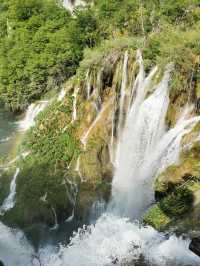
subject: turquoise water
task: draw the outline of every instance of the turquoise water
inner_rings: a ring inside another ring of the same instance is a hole
[[[1,106],[0,107],[0,157],[4,157],[8,155],[9,151],[11,150],[14,137],[17,130],[17,119],[14,115],[7,111]]]

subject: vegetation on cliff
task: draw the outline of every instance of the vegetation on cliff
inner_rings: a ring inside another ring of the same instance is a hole
[[[155,185],[155,195],[157,202],[144,216],[144,222],[150,224],[160,230],[172,228],[177,231],[186,233],[191,232],[194,230],[199,230],[199,214],[200,192],[200,166],[199,162],[200,150],[200,143],[197,138],[199,125],[199,122],[191,132],[191,133],[185,135],[183,139],[183,144],[185,147],[180,155],[180,164],[169,166],[165,171],[158,176]],[[191,147],[187,147],[189,144]]]

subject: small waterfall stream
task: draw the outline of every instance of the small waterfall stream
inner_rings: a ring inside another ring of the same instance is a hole
[[[46,106],[48,105],[49,101],[40,101],[37,103],[32,103],[28,108],[24,119],[20,122],[19,123],[19,130],[24,131],[28,130],[28,129],[34,125],[36,116],[42,111],[43,111]]]
[[[15,204],[16,187],[16,180],[18,175],[20,171],[20,170],[21,169],[17,168],[14,175],[10,185],[10,191],[8,196],[4,201],[1,207],[0,208],[0,215],[2,215],[7,211],[13,208]]]
[[[77,96],[80,89],[81,88],[75,88],[73,95],[73,105],[72,120],[72,124],[77,118]]]
[[[65,88],[62,88],[58,95],[57,99],[58,101],[62,101],[65,96],[67,92]]]

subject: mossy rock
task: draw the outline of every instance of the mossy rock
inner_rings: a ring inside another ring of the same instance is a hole
[[[46,162],[43,158],[39,158],[31,156],[28,156],[20,165],[20,172],[17,178],[16,197],[16,203],[14,208],[5,213],[2,219],[8,224],[16,226],[23,228],[35,223],[44,223],[51,226],[55,224],[54,209],[56,213],[58,221],[59,222],[63,221],[66,217],[70,215],[72,210],[72,206],[67,196],[66,189],[66,184],[63,170],[62,168],[56,169],[50,162]]]
[[[155,204],[148,210],[143,219],[144,222],[154,227],[158,230],[164,230],[175,227],[177,231],[180,231],[181,224],[184,224],[186,229],[186,224],[189,225],[188,216],[191,220],[190,230],[193,224],[200,224],[195,221],[199,220],[195,218],[194,213],[198,214],[197,209],[199,210],[200,202],[200,180],[190,180],[179,186],[173,186],[170,191],[166,194]],[[198,217],[200,215],[195,215]]]
[[[164,212],[159,206],[160,205],[155,204],[154,206],[149,209],[145,215],[144,214],[143,221],[144,223],[153,226],[156,230],[160,230],[159,231],[164,229],[170,224],[171,220],[171,218],[167,216]]]
[[[8,170],[3,172],[2,173],[0,176],[0,204],[1,206],[3,202],[6,197],[8,196],[10,188],[10,184],[13,176],[15,172],[15,169],[12,168]]]
[[[178,187],[177,189],[168,196],[163,198],[159,203],[159,206],[163,212],[167,214],[168,216],[173,218],[177,218],[186,213],[190,210],[193,204],[194,197],[192,191],[185,187]]]
[[[184,150],[180,155],[180,163],[177,165],[172,165],[170,166],[156,178],[155,185],[154,184],[155,190],[156,199],[159,199],[166,195],[176,187],[174,186],[180,185],[190,180],[200,180],[200,147],[199,142],[195,142],[189,150]]]

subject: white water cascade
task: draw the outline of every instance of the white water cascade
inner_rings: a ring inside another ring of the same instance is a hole
[[[0,224],[0,259],[5,265],[6,266],[26,266],[24,265],[30,266],[35,265],[33,266],[38,266],[40,265],[38,260],[36,257],[32,247],[29,244],[22,232],[12,229],[9,228],[1,223]]]
[[[140,218],[143,213],[153,201],[153,178],[157,172],[173,163],[177,163],[179,158],[180,146],[182,136],[192,129],[200,117],[188,118],[185,112],[174,127],[167,131],[165,125],[165,118],[169,102],[168,96],[170,75],[173,66],[167,66],[163,79],[156,87],[153,93],[146,99],[146,88],[151,80],[156,71],[154,68],[146,79],[141,56],[139,54],[138,61],[140,66],[140,70],[134,85],[134,92],[135,96],[129,110],[126,121],[124,130],[119,141],[119,151],[118,163],[112,186],[112,199],[107,211],[96,222],[96,224],[78,230],[71,240],[70,245],[61,247],[59,253],[50,255],[45,257],[44,264],[52,266],[75,266],[79,265],[84,266],[102,266],[135,264],[139,259],[143,259],[146,265],[154,265],[159,266],[172,265],[187,266],[200,265],[200,259],[188,249],[190,241],[174,236],[167,237],[148,226],[144,227],[133,220]]]
[[[120,137],[122,133],[124,117],[124,101],[126,93],[127,81],[128,77],[127,76],[128,60],[128,53],[126,50],[124,57],[123,69],[122,80],[120,95],[120,109],[119,114],[118,131],[118,137]]]
[[[17,168],[14,175],[10,185],[10,191],[8,196],[4,201],[1,207],[0,208],[0,215],[2,215],[7,211],[13,208],[15,204],[16,187],[16,180],[20,170],[21,169]]]
[[[62,88],[58,95],[57,99],[58,101],[62,101],[64,98],[67,92],[65,88]]]
[[[72,124],[77,118],[77,96],[80,89],[81,88],[75,88],[73,95],[73,105],[72,120]]]
[[[67,9],[72,13],[73,13],[75,7],[79,6],[83,6],[86,4],[81,0],[63,0],[63,6]]]
[[[37,103],[32,103],[28,108],[26,112],[25,118],[20,122],[19,123],[19,130],[24,131],[28,130],[28,129],[34,125],[35,121],[35,119],[40,112],[44,110],[44,108],[48,105],[49,101],[40,101]]]

